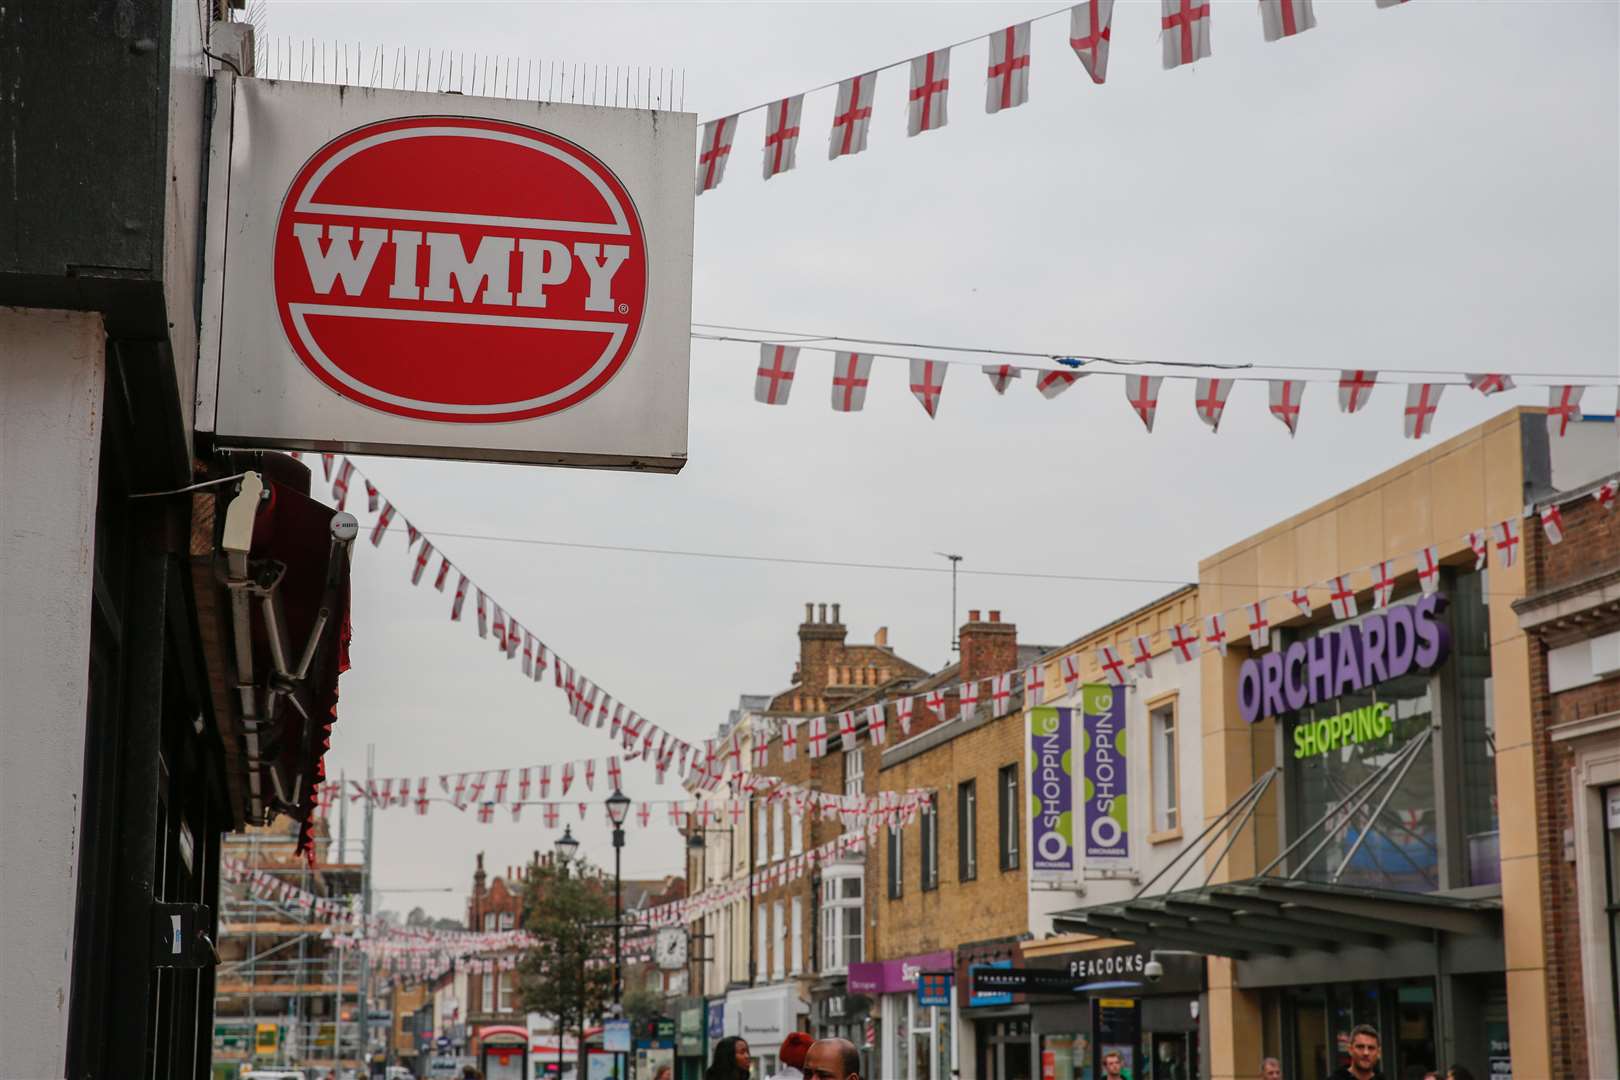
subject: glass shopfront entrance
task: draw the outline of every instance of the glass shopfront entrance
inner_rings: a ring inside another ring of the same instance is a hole
[[[1394,982],[1348,983],[1286,988],[1280,991],[1285,1040],[1284,1051],[1285,1075],[1300,1080],[1325,1080],[1335,1070],[1347,1065],[1352,1030],[1365,1023],[1379,1031],[1382,1053],[1381,1071],[1391,1080],[1421,1080],[1428,1071],[1448,1063],[1439,1060],[1434,981],[1419,979]],[[1479,1063],[1487,1060],[1485,1047],[1471,1057]]]

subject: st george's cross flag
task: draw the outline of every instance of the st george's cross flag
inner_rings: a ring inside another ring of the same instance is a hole
[[[1163,50],[1163,65],[1166,70],[1189,64],[1211,55],[1210,42],[1210,5],[1208,0],[1161,0],[1161,22]]]
[[[1042,370],[1036,381],[1036,389],[1047,399],[1053,399],[1063,393],[1082,377],[1078,372],[1056,370]]]
[[[1513,378],[1509,375],[1494,373],[1475,373],[1466,375],[1470,387],[1480,392],[1483,396],[1488,397],[1494,394],[1514,389],[1515,385]]]
[[[1564,534],[1563,518],[1560,507],[1555,504],[1540,508],[1539,514],[1546,536],[1551,544],[1556,545],[1562,542]]]
[[[1269,412],[1287,427],[1291,436],[1297,434],[1299,415],[1305,383],[1303,380],[1288,380],[1269,380]]]
[[[947,109],[949,78],[950,50],[946,48],[925,54],[910,60],[910,78],[908,100],[908,137],[945,126],[948,118]]]
[[[803,101],[803,93],[777,101],[766,108],[766,131],[763,159],[763,177],[767,180],[774,176],[792,169],[796,162],[796,150],[800,129],[800,119]]]
[[[991,114],[1027,103],[1030,56],[1030,23],[1026,21],[988,35],[989,63],[987,74],[986,111]]]
[[[1424,595],[1433,595],[1438,591],[1439,583],[1438,546],[1431,545],[1422,549],[1416,553],[1415,562],[1421,590]]]
[[[1233,385],[1233,380],[1198,378],[1195,384],[1195,407],[1198,417],[1216,434]]]
[[[945,376],[947,371],[947,364],[937,361],[912,358],[910,362],[910,390],[930,418],[934,418],[937,414]]]
[[[799,347],[762,343],[760,347],[760,363],[756,373],[755,401],[769,405],[783,405],[787,404],[796,370]]]
[[[877,72],[870,72],[862,75],[853,76],[840,82],[834,111],[833,124],[829,137],[828,160],[865,151],[867,144]]]
[[[1273,42],[1285,37],[1290,37],[1317,26],[1311,0],[1260,0],[1264,40],[1268,42]]]
[[[1584,418],[1580,410],[1580,403],[1585,387],[1576,385],[1558,385],[1549,387],[1549,403],[1547,416],[1549,432],[1554,436],[1561,437],[1566,436],[1569,424],[1581,422]]]
[[[1163,377],[1126,375],[1124,381],[1127,399],[1133,410],[1140,418],[1150,434],[1153,430]]]
[[[998,395],[1004,395],[1011,380],[1021,378],[1021,372],[1019,368],[1012,365],[1003,364],[999,365],[984,365],[981,370],[987,375],[992,386]]]
[[[863,410],[873,359],[871,354],[848,352],[835,352],[831,392],[831,402],[834,412],[857,412]]]
[[[1365,406],[1377,379],[1377,372],[1369,370],[1352,370],[1346,369],[1341,371],[1339,382],[1339,402],[1341,413],[1355,413]]]
[[[697,173],[697,195],[713,189],[722,181],[737,127],[736,114],[706,122],[703,127]]]
[[[1433,420],[1445,384],[1435,383],[1409,384],[1404,414],[1403,429],[1406,438],[1419,439],[1432,432]]]
[[[1215,649],[1220,655],[1225,656],[1228,650],[1228,637],[1224,612],[1216,612],[1206,618],[1205,623],[1204,642]]]
[[[1111,22],[1114,0],[1088,0],[1074,6],[1071,11],[1070,44],[1094,83],[1101,84],[1105,82],[1111,34]]]

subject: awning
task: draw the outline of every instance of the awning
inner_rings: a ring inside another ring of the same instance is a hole
[[[1335,952],[1346,946],[1386,947],[1402,940],[1435,940],[1440,935],[1499,937],[1501,933],[1500,899],[1467,899],[1431,894],[1416,894],[1266,876],[1061,912],[1053,920],[1056,932],[1080,932],[1240,959],[1256,956],[1291,956],[1303,951]]]

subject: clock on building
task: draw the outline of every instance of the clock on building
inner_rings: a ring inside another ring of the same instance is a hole
[[[667,971],[680,970],[687,965],[689,944],[688,936],[684,928],[676,927],[667,927],[659,930],[655,940],[655,959],[659,968]]]

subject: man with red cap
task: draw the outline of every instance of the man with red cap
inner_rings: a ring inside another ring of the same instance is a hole
[[[786,1037],[780,1047],[778,1056],[779,1068],[770,1080],[803,1080],[804,1076],[803,1070],[807,1054],[814,1041],[810,1035],[799,1031],[793,1031]]]

